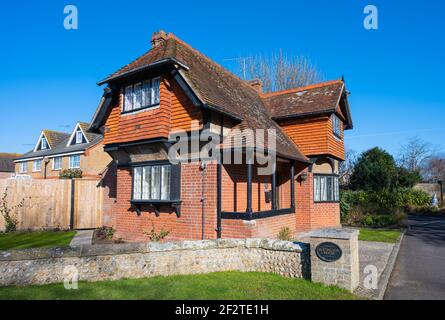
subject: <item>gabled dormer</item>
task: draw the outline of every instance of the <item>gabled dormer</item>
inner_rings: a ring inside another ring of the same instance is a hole
[[[86,134],[89,124],[78,122],[75,127],[69,139],[68,140],[67,147],[75,145],[85,144],[90,142],[87,134]]]
[[[44,129],[41,133],[37,142],[34,149],[34,152],[42,150],[50,150],[51,148],[51,146],[47,137],[47,133]]]

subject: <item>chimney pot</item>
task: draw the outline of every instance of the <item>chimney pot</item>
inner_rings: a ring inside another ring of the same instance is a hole
[[[259,93],[263,93],[263,88],[262,81],[259,79],[255,79],[251,80],[248,80],[247,83]]]
[[[155,48],[159,46],[167,40],[167,35],[165,31],[161,30],[154,33],[153,34],[151,42],[153,48]]]

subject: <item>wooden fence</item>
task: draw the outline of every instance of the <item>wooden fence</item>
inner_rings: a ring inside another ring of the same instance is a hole
[[[0,179],[0,198],[7,189],[7,199],[8,207],[14,207],[23,201],[23,206],[16,211],[16,216],[19,222],[18,226],[19,230],[25,230],[52,229],[56,228],[65,229],[88,229],[102,226],[104,191],[100,185],[98,180],[12,180]],[[0,230],[4,230],[4,219],[0,216]]]

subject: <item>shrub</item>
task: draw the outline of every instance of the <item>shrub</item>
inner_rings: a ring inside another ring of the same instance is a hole
[[[13,232],[17,231],[18,220],[16,211],[24,205],[24,198],[17,206],[10,208],[7,201],[8,191],[7,187],[0,201],[0,213],[2,216],[5,222],[5,231],[6,233]]]
[[[144,234],[148,236],[151,242],[158,242],[162,240],[170,234],[170,231],[166,231],[162,229],[161,230],[159,233],[155,231],[154,227],[153,227],[150,232],[144,232]]]
[[[292,237],[290,228],[288,227],[284,227],[282,228],[281,228],[278,234],[278,239],[284,241],[292,241]]]
[[[371,227],[378,228],[391,226],[398,225],[400,222],[399,218],[394,215],[368,215],[363,217],[360,224],[363,226],[367,227]]]
[[[103,227],[96,229],[96,233],[95,234],[97,238],[101,239],[112,240],[115,232],[113,228],[103,226],[105,227]]]
[[[403,219],[404,211],[411,212],[416,208],[422,208],[424,210],[430,206],[430,199],[429,195],[421,191],[407,188],[399,188],[392,191],[387,190],[375,191],[343,191],[341,194],[340,206],[342,223],[350,225],[381,226],[397,224]],[[391,218],[380,218],[386,216]],[[379,218],[372,218],[377,215]]]
[[[82,170],[78,169],[64,169],[66,170],[61,171],[59,175],[59,178],[62,179],[69,179],[82,178]]]

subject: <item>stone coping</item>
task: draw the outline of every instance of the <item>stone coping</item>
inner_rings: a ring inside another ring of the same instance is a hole
[[[141,243],[108,244],[80,246],[76,247],[52,248],[42,248],[28,249],[4,251],[0,251],[0,261],[12,261],[76,257],[88,257],[114,255],[131,254],[155,252],[163,252],[187,250],[198,250],[221,249],[234,248],[259,249],[300,253],[306,250],[306,244],[284,241],[268,239],[222,239],[218,240],[210,240],[194,241],[190,240],[159,243],[155,242]]]
[[[358,237],[359,233],[359,230],[355,229],[345,228],[331,228],[327,229],[322,229],[313,231],[308,234],[312,238],[321,238],[334,239],[349,240]]]

